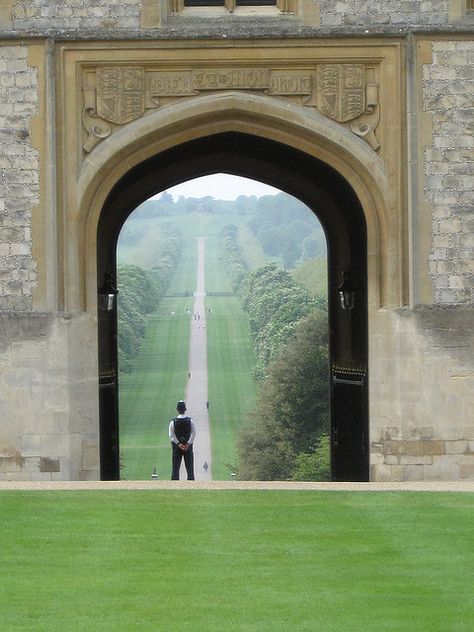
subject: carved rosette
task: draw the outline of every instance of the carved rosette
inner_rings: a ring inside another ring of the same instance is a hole
[[[374,150],[380,149],[376,131],[379,121],[378,86],[376,79],[377,67],[363,64],[325,63],[308,70],[295,69],[245,68],[241,67],[225,68],[196,68],[188,70],[165,70],[139,66],[101,66],[83,71],[83,121],[84,135],[83,148],[85,153],[90,153],[99,142],[112,134],[115,129],[140,118],[148,111],[180,99],[223,90],[238,90],[260,92],[278,98],[291,99],[306,107],[314,108],[327,117],[350,128],[353,133],[367,141]]]

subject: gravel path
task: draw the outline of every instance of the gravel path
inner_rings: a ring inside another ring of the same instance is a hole
[[[206,318],[205,303],[205,239],[201,236],[198,240],[198,256],[196,290],[194,294],[193,314],[191,321],[189,357],[189,377],[186,394],[186,402],[189,415],[195,420],[197,431],[194,446],[195,476],[197,481],[212,481],[212,465],[208,411],[206,405],[208,397],[207,350]],[[181,478],[185,478],[184,464],[180,473]]]
[[[12,491],[31,490],[36,491],[63,490],[67,491],[78,490],[219,490],[282,490],[295,491],[299,490],[312,491],[354,491],[359,492],[382,491],[439,492],[459,492],[474,493],[474,482],[405,482],[383,483],[296,483],[280,481],[270,482],[218,481],[158,481],[41,481],[24,482],[0,481],[0,491]]]

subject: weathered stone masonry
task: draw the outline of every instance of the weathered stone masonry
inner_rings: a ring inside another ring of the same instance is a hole
[[[75,0],[51,2],[51,0],[42,0],[37,2],[26,1],[18,2],[13,6],[12,21],[13,28],[18,31],[25,31],[46,32],[52,29],[57,31],[78,30],[91,30],[138,29],[141,3],[136,0]]]
[[[32,306],[32,291],[36,284],[36,265],[32,257],[31,238],[31,220],[33,207],[38,203],[39,186],[39,175],[38,152],[31,145],[31,117],[37,113],[38,95],[38,83],[37,70],[28,66],[28,48],[17,46],[2,46],[0,50],[0,141],[1,145],[0,160],[0,309],[9,310],[29,310]]]
[[[347,25],[364,27],[378,25],[403,26],[407,24],[415,25],[430,24],[447,24],[449,17],[449,0],[422,1],[418,0],[397,0],[385,2],[378,0],[347,0],[343,1],[321,0],[321,25],[331,27]]]
[[[468,304],[474,302],[474,93],[474,46],[472,42],[460,41],[435,41],[433,45],[433,63],[425,66],[423,75],[424,109],[432,114],[433,142],[425,151],[425,185],[427,201],[432,205],[433,227],[433,250],[431,255],[430,270],[434,282],[435,302],[443,304]]]
[[[19,1],[11,0],[11,27],[16,33],[27,32],[46,33],[52,31],[60,32],[71,31],[79,32],[104,30],[112,33],[118,30],[140,30],[143,6],[160,4],[160,0],[58,0],[54,2],[47,0],[23,0]],[[353,26],[370,29],[379,26],[399,27],[429,25],[445,25],[458,18],[459,11],[452,11],[453,0],[323,0],[317,1],[307,0],[318,8],[320,16],[320,27],[325,28],[335,28]],[[456,0],[455,5],[460,5],[464,0]],[[163,4],[173,6],[168,1],[164,0]]]

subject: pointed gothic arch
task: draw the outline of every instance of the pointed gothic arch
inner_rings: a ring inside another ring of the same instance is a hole
[[[123,128],[102,143],[84,163],[79,180],[81,200],[72,228],[77,238],[74,243],[79,266],[75,265],[76,283],[70,284],[66,302],[96,314],[97,289],[106,271],[115,273],[115,245],[122,224],[137,205],[155,193],[192,178],[222,171],[256,179],[275,186],[300,199],[318,215],[328,237],[331,347],[333,477],[337,480],[366,480],[369,475],[368,374],[368,325],[370,309],[399,301],[401,283],[396,255],[387,245],[397,220],[388,211],[386,174],[375,152],[349,131],[315,113],[296,107],[289,118],[288,106],[268,97],[236,93],[203,96],[160,110]],[[118,434],[116,400],[116,345],[111,323],[100,322],[99,327],[99,361],[101,374],[113,377],[101,391],[101,458],[102,478],[118,478]],[[336,292],[343,270],[350,270],[358,292],[356,306],[349,314],[340,310]]]

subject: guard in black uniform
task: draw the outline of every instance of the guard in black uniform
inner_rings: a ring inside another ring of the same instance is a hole
[[[196,433],[194,420],[186,415],[186,405],[184,401],[180,400],[177,405],[178,416],[171,420],[169,427],[169,436],[171,440],[172,450],[172,473],[171,480],[179,480],[179,472],[182,460],[184,459],[188,480],[195,480],[194,473],[194,463],[193,444]]]

